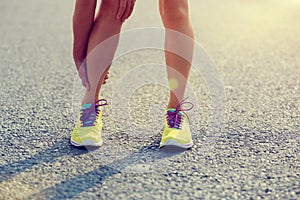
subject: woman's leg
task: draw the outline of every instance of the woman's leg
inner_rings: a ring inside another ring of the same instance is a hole
[[[168,76],[170,88],[170,98],[168,108],[176,108],[179,102],[183,99],[191,66],[192,59],[193,55],[194,43],[194,33],[189,13],[189,7],[188,0],[159,0],[160,13],[166,30],[165,55]]]
[[[122,21],[116,19],[116,14],[118,10],[119,4],[119,0],[102,0],[101,4],[100,9],[95,19],[94,25],[90,35],[87,51],[87,58],[86,62],[87,66],[87,75],[89,82],[90,86],[90,90],[86,92],[82,104],[90,103],[94,103],[97,98],[98,100],[101,87],[104,81],[104,78],[112,62],[118,44],[120,29],[121,31]]]

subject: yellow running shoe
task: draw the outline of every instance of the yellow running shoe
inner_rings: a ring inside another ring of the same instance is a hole
[[[188,116],[186,115],[185,111],[191,110],[193,108],[193,104],[189,102],[183,102],[187,99],[185,99],[180,102],[176,108],[170,108],[166,110],[166,116],[164,120],[164,132],[163,130],[162,138],[160,144],[160,148],[164,147],[165,146],[175,146],[188,149],[192,147],[193,145],[192,135],[190,131],[189,124]],[[190,108],[186,109],[182,109],[180,108],[184,105],[182,104],[190,104],[191,106]]]
[[[100,147],[103,143],[101,132],[103,125],[101,117],[102,117],[102,106],[108,105],[106,100],[105,99],[101,99],[92,104],[87,104],[83,105],[81,110],[78,116],[78,119],[76,124],[72,132],[70,141],[72,145],[79,147],[82,146],[89,146]]]

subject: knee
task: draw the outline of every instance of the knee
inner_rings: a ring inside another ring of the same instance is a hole
[[[185,20],[189,19],[189,11],[188,0],[160,0],[160,12],[162,19],[165,22],[163,23],[168,23]]]
[[[109,20],[116,20],[116,15],[118,11],[119,4],[119,0],[102,0],[100,8],[99,15],[100,17],[105,18]]]

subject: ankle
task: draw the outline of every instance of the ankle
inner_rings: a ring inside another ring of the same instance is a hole
[[[84,98],[81,103],[82,106],[88,104],[92,104],[96,102],[96,99],[88,98]]]
[[[178,105],[178,102],[174,103],[169,103],[167,107],[167,109],[176,109]]]

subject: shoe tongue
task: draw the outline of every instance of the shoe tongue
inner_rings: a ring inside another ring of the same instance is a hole
[[[165,111],[167,112],[172,112],[172,113],[176,111],[176,109],[174,108],[170,108]],[[178,114],[182,115],[182,112],[180,111],[179,110]]]
[[[175,112],[176,109],[174,108],[171,108],[167,109],[167,111]]]
[[[82,109],[87,109],[91,107],[93,105],[91,104],[84,104],[83,106],[82,104]]]

